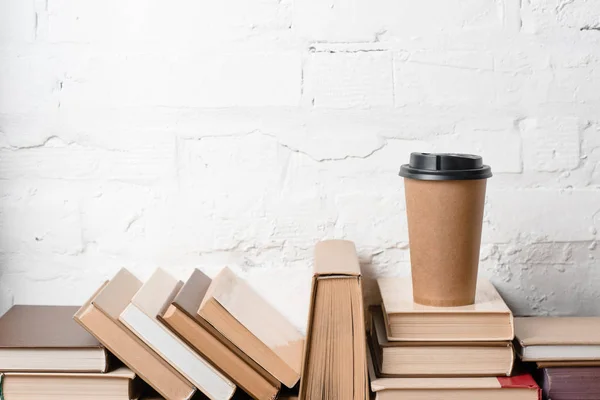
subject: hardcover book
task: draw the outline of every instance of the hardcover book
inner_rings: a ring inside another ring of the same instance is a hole
[[[372,319],[371,330],[371,343],[373,351],[373,359],[378,376],[386,377],[407,376],[506,376],[511,374],[514,362],[514,350],[511,342],[393,342],[388,340],[386,334],[383,313],[380,307],[372,307],[370,311]]]
[[[170,303],[181,288],[182,283],[174,278],[165,271],[159,268],[154,273],[132,298],[130,304],[124,309],[119,318],[127,327],[208,397],[212,400],[229,400],[234,394],[236,386],[193,350],[175,334],[159,321],[157,317]]]
[[[160,394],[170,400],[188,400],[195,394],[196,388],[136,336],[118,320],[119,315],[123,312],[135,294],[142,287],[142,282],[125,269],[121,269],[112,280],[105,282],[99,289],[77,312],[73,318],[95,337],[112,353]]]
[[[210,278],[200,271],[196,269],[166,309],[159,319],[181,338],[220,370],[253,398],[259,400],[274,400],[281,389],[281,383],[241,351],[218,331],[198,315],[197,311],[211,282]]]
[[[482,279],[478,280],[475,304],[467,306],[451,307],[438,307],[421,305],[413,302],[411,277],[406,278],[381,278],[377,280],[382,297],[388,340],[393,341],[464,341],[468,342],[479,341],[511,341],[514,337],[513,317],[512,313],[495,288],[489,281]]]
[[[123,367],[108,373],[77,373],[55,372],[51,373],[13,372],[4,373],[0,382],[0,394],[3,400],[127,400],[138,399],[139,393],[139,386],[135,380],[135,374],[127,368]]]
[[[524,317],[515,319],[516,339],[519,355],[523,361],[549,362],[568,361],[600,361],[600,317]]]
[[[541,400],[541,390],[529,373],[510,377],[445,377],[441,378],[423,377],[397,378],[378,378],[370,358],[369,363],[369,375],[371,379],[371,388],[375,395],[375,400],[420,400],[433,399],[456,400]]]
[[[209,323],[226,338],[268,372],[290,389],[299,381],[304,343],[304,336],[279,312],[242,279],[238,277],[228,268],[224,268],[212,281],[197,312],[199,316]]]
[[[541,370],[541,384],[545,398],[552,400],[596,400],[600,399],[600,368],[594,367],[589,368],[548,368]]]
[[[106,372],[108,368],[108,354],[105,348],[91,335],[73,320],[73,316],[78,310],[79,306],[53,306],[15,305],[0,318],[0,371],[37,372]]]
[[[330,240],[317,243],[315,249],[314,272],[308,321],[307,342],[305,352],[302,379],[300,386],[300,398],[304,400],[365,400],[369,398],[366,356],[366,339],[361,274],[359,262],[353,242],[341,240]]]

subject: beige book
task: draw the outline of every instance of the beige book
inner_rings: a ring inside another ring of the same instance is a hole
[[[377,280],[382,298],[388,339],[392,341],[506,341],[514,339],[514,326],[512,313],[495,288],[489,281],[482,279],[478,280],[475,304],[467,306],[451,307],[441,307],[427,306],[414,303],[412,295],[412,282],[410,277],[406,278],[381,278]]]
[[[523,361],[600,361],[600,317],[523,317],[515,319],[515,333],[518,352]]]
[[[71,306],[15,305],[0,318],[0,371],[37,372],[106,372],[108,368],[108,352],[94,337],[72,319],[79,306]]]
[[[0,392],[4,400],[126,400],[137,399],[139,395],[139,385],[134,382],[135,374],[125,366],[114,371],[106,373],[75,373],[57,372],[35,373],[13,372],[5,373],[1,379],[2,388]]]
[[[160,394],[171,400],[187,400],[197,391],[187,380],[122,324],[118,320],[119,316],[142,285],[142,282],[125,269],[121,269],[111,281],[105,282],[86,304],[84,304],[74,316],[75,320],[79,323],[112,353]]]
[[[161,323],[157,317],[171,302],[183,284],[165,271],[159,268],[154,273],[132,298],[130,303],[120,315],[119,320],[192,383],[211,400],[229,400],[234,394],[236,387],[232,382],[218,371],[177,336]]]
[[[272,400],[276,398],[281,386],[280,382],[238,349],[213,327],[198,315],[197,311],[211,282],[210,278],[200,271],[196,269],[164,312],[159,318],[162,322],[220,370],[253,398],[259,400]]]
[[[435,400],[439,399],[450,400],[541,400],[541,390],[529,374],[524,374],[512,377],[451,377],[435,378],[431,377],[389,378],[378,377],[372,362],[371,354],[368,352],[369,368],[369,375],[371,383],[371,389],[375,394],[375,400]]]
[[[366,358],[366,340],[361,275],[359,263],[354,244],[350,241],[338,240],[329,240],[317,243],[315,249],[314,272],[308,321],[307,342],[304,357],[302,378],[300,386],[300,399],[305,400],[365,400],[369,397]]]
[[[371,341],[373,359],[378,375],[390,377],[401,376],[507,376],[511,373],[514,362],[514,350],[511,341],[499,342],[415,342],[389,341],[386,334],[384,317],[380,307],[370,308],[372,320]]]
[[[209,323],[231,342],[263,368],[286,386],[291,388],[298,382],[300,375],[304,337],[285,317],[263,298],[246,282],[234,274],[229,268],[225,267],[213,280],[197,312],[199,316]]]

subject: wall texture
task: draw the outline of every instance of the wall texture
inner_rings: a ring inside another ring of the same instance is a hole
[[[375,300],[373,277],[406,274],[410,268],[402,182],[396,172],[412,150],[480,152],[496,173],[489,183],[481,261],[482,274],[490,276],[517,314],[600,314],[600,249],[597,245],[600,209],[600,0],[169,0],[0,0],[0,303],[80,303],[102,282],[124,265],[144,279],[159,265],[184,279],[195,266],[212,274],[227,264],[246,277],[299,326],[305,326],[313,243],[322,238],[349,238],[358,244],[371,300]]]

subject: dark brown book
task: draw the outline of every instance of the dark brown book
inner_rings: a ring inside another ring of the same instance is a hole
[[[546,368],[541,371],[541,385],[545,398],[553,400],[596,400],[600,399],[600,368],[596,367],[589,367],[585,368]]]
[[[231,379],[240,387],[254,398],[258,400],[267,400],[274,399],[279,391],[281,386],[279,382],[249,357],[242,352],[206,321],[196,313],[212,280],[199,270],[195,270],[174,299],[172,303],[159,318],[162,322],[212,364]]]
[[[73,320],[73,316],[78,310],[79,306],[55,306],[15,305],[0,318],[0,371],[37,372],[106,372],[108,367],[108,352],[95,338]]]

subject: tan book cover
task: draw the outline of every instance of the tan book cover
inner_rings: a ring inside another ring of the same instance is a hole
[[[46,400],[51,399],[96,400],[105,399],[115,400],[119,399],[130,400],[138,398],[140,388],[135,379],[137,375],[124,366],[108,373],[82,373],[48,372],[37,373],[33,372],[11,372],[5,373],[1,380],[2,389],[1,394],[5,400]]]
[[[272,375],[288,387],[292,387],[298,382],[300,375],[304,337],[285,317],[262,297],[246,282],[234,274],[229,268],[225,267],[213,280],[197,312],[204,319],[214,327],[224,336]]]
[[[166,398],[173,400],[188,400],[197,391],[192,385],[122,324],[118,320],[119,315],[123,311],[137,291],[141,288],[142,282],[125,269],[121,269],[111,281],[105,282],[99,290],[79,310],[73,318],[93,335],[110,351],[141,378]]]
[[[236,386],[182,340],[165,325],[161,323],[157,317],[163,310],[169,306],[183,284],[165,271],[158,268],[133,297],[130,303],[121,314],[119,319],[145,343],[149,346],[208,397],[212,400],[228,400],[233,396]]]
[[[79,308],[78,306],[15,305],[0,318],[0,370],[5,372],[10,371],[37,371],[56,372],[60,371],[83,372],[106,372],[108,365],[108,354],[102,345],[91,335],[73,320],[73,316]]]
[[[545,345],[595,345],[600,346],[600,317],[519,317],[515,319],[515,337],[522,346]]]
[[[366,353],[366,339],[361,274],[359,262],[354,243],[343,240],[328,240],[317,243],[315,247],[314,271],[307,328],[307,339],[305,348],[299,399],[306,400],[344,399],[365,400],[369,397],[368,387]]]
[[[441,376],[510,376],[514,363],[514,349],[511,341],[497,342],[423,342],[389,341],[386,334],[385,323],[381,307],[376,306],[370,308],[371,318],[371,341],[373,359],[378,376],[384,377]]]
[[[600,361],[600,317],[523,317],[515,319],[516,339],[515,340],[520,358],[524,361],[546,362],[585,361]]]
[[[185,341],[255,399],[260,400],[271,400],[276,398],[281,386],[280,382],[273,377],[236,347],[196,313],[211,282],[210,278],[200,271],[196,269],[165,311],[159,318]]]
[[[381,295],[389,340],[428,341],[503,341],[514,340],[514,323],[512,313],[493,285],[485,279],[478,280],[475,304],[466,306],[452,307],[438,307],[421,305],[413,301],[412,292],[412,281],[410,277],[399,277],[395,278],[381,278],[377,280]]]
[[[409,400],[440,399],[459,400],[541,400],[541,390],[529,373],[510,377],[410,377],[388,378],[379,377],[374,366],[371,352],[367,352],[368,364],[368,374],[370,379],[371,389],[375,394],[375,400],[394,400],[398,399]]]

